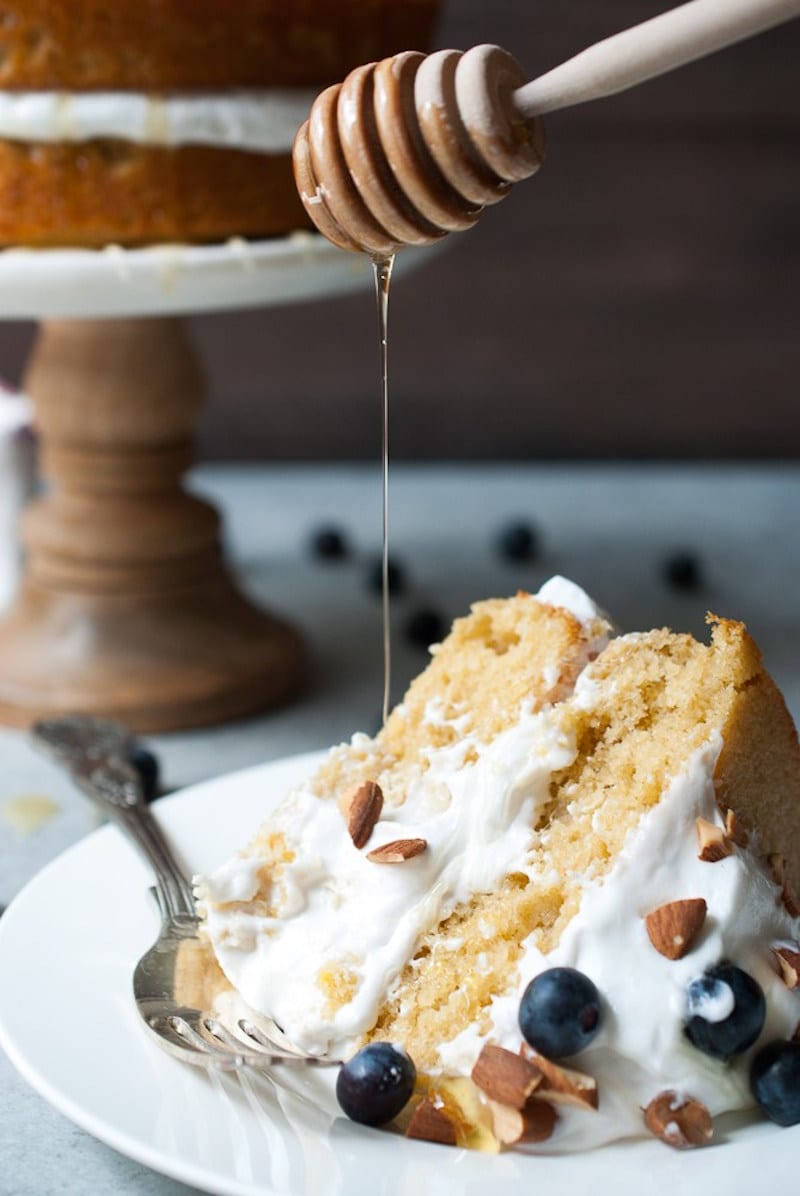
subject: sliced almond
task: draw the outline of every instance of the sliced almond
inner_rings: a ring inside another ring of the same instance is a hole
[[[717,862],[732,854],[732,844],[725,832],[715,824],[701,817],[696,820],[697,832],[700,850],[699,858],[706,862]]]
[[[598,1106],[598,1093],[596,1080],[587,1074],[562,1067],[540,1055],[524,1042],[519,1052],[521,1057],[534,1064],[542,1073],[542,1080],[531,1095],[536,1099],[541,1099],[557,1104],[571,1104],[582,1108],[596,1110]]]
[[[659,953],[671,960],[680,959],[690,951],[696,940],[705,920],[707,908],[705,900],[701,898],[692,898],[666,903],[645,916],[645,924],[648,935],[652,944]]]
[[[554,1106],[542,1100],[530,1100],[521,1110],[490,1100],[489,1104],[491,1109],[494,1134],[502,1144],[507,1145],[542,1142],[548,1140],[552,1135],[558,1116]]]
[[[374,849],[367,853],[367,858],[374,863],[383,864],[393,864],[400,863],[417,856],[427,849],[427,841],[423,838],[414,838],[396,840]]]
[[[683,1099],[674,1092],[669,1090],[661,1093],[650,1102],[644,1111],[645,1124],[652,1133],[666,1143],[681,1150],[707,1145],[713,1136],[713,1124],[710,1114],[703,1104],[691,1098]]]
[[[359,849],[366,845],[381,814],[383,805],[383,794],[379,785],[373,781],[367,781],[342,797],[339,803],[339,808],[345,819],[348,831],[355,847]]]
[[[800,985],[800,951],[784,946],[772,947],[773,952],[777,959],[783,981],[789,989],[797,989]]]
[[[534,1064],[521,1056],[493,1044],[485,1044],[472,1070],[471,1079],[491,1100],[517,1110],[522,1109],[531,1094],[542,1081],[542,1071]]]
[[[748,845],[749,839],[749,834],[738,817],[734,810],[729,808],[726,812],[725,821],[725,831],[730,840],[737,845],[744,848]]]
[[[448,1114],[445,1108],[430,1098],[424,1098],[416,1109],[406,1131],[406,1137],[429,1141],[447,1145],[457,1145],[457,1135],[455,1122]]]

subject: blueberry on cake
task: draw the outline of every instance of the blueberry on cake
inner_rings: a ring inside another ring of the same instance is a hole
[[[798,1074],[800,951],[795,887],[800,879],[800,750],[791,717],[743,624],[710,616],[709,643],[663,629],[619,636],[582,589],[555,577],[536,594],[479,602],[455,626],[374,739],[361,734],[331,751],[312,777],[282,799],[249,846],[196,884],[207,935],[227,980],[251,1009],[273,1016],[289,1038],[308,1050],[348,1060],[339,1079],[349,1115],[370,1122],[370,1076],[382,1092],[389,1074],[405,1108],[391,1110],[410,1135],[481,1147],[529,1143],[547,1150],[573,1150],[648,1132],[682,1148],[709,1142],[718,1114],[758,1105],[774,1120],[792,1120],[799,1100],[779,1097]],[[417,1078],[408,1102],[408,1059]]]

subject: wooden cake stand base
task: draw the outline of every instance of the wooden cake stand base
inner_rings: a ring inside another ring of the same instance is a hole
[[[28,564],[18,601],[0,624],[0,722],[26,726],[36,717],[64,712],[96,713],[118,718],[136,732],[175,730],[253,713],[288,699],[302,685],[303,655],[299,636],[289,626],[252,606],[236,589],[222,562],[217,511],[184,491],[180,479],[192,460],[192,432],[203,389],[200,369],[177,317],[188,313],[273,305],[373,287],[372,270],[367,256],[343,253],[317,235],[305,233],[259,242],[231,241],[214,245],[0,251],[0,317],[43,320],[24,384],[34,402],[42,449],[42,470],[52,488],[30,507],[22,524]],[[401,254],[400,273],[433,255],[430,247]]]
[[[38,717],[65,712],[99,713],[120,719],[134,731],[167,731],[243,716],[289,698],[301,687],[304,660],[300,638],[291,627],[252,606],[236,589],[222,562],[217,511],[184,491],[181,480],[192,459],[192,429],[203,391],[200,368],[177,317],[99,320],[54,320],[42,322],[24,384],[34,403],[48,494],[32,503],[24,517],[22,536],[27,553],[26,574],[16,603],[0,624],[0,721],[22,726]]]

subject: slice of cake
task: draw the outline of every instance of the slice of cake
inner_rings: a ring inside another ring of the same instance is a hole
[[[800,752],[791,718],[743,624],[713,619],[710,645],[664,630],[612,638],[610,624],[581,590],[556,577],[537,594],[479,603],[455,627],[375,739],[360,735],[332,752],[314,776],[285,799],[247,849],[197,884],[208,933],[223,971],[247,1004],[274,1017],[290,1038],[310,1051],[348,1056],[368,1041],[401,1043],[424,1076],[424,1114],[475,1127],[476,1116],[495,1121],[494,1140],[525,1139],[524,1120],[548,1107],[547,1149],[572,1149],[644,1131],[643,1108],[667,1140],[682,1101],[694,1100],[706,1118],[754,1104],[747,1071],[754,1052],[771,1039],[789,1040],[800,1020],[798,923],[792,888],[800,881]],[[556,1015],[550,1031],[527,1033],[529,1059],[518,1060],[524,1032],[554,983]],[[516,1103],[505,1104],[504,1067],[532,1068]],[[596,993],[570,1026],[570,985]]]
[[[317,93],[362,62],[414,45],[427,49],[439,0],[332,0],[327,4],[276,0],[9,0],[0,10],[0,245],[85,246],[269,236],[309,226],[294,187],[290,153],[295,134]]]

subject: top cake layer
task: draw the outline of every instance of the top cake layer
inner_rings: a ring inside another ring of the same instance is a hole
[[[171,90],[175,89],[321,85],[338,81],[357,64],[386,56],[400,48],[419,48],[428,45],[437,6],[436,0],[278,0],[20,0],[0,4],[0,89],[103,89]]]

